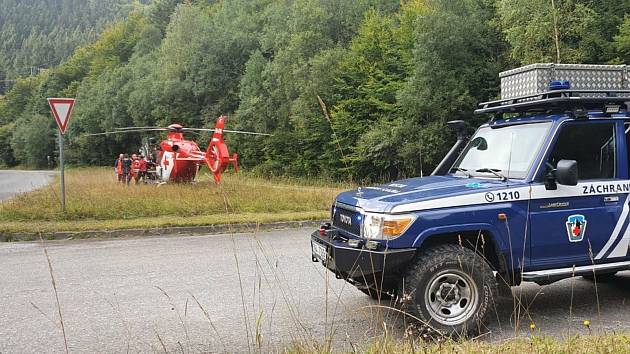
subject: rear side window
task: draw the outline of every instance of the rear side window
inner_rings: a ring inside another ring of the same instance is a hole
[[[583,124],[575,123],[562,126],[555,148],[550,157],[549,162],[555,167],[560,160],[575,160],[578,164],[578,176],[579,180],[605,179],[611,179],[616,177],[616,160],[615,123],[596,123]]]

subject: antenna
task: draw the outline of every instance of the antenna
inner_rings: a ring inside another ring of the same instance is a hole
[[[420,172],[421,176],[419,177],[423,178],[423,164],[422,160],[423,146],[423,141],[421,137],[420,147],[419,145],[420,151],[419,157],[420,167]]]
[[[506,184],[509,188],[510,174],[511,170],[512,154],[514,139],[514,132],[511,132],[511,140],[509,156],[508,164],[508,168],[506,176]]]

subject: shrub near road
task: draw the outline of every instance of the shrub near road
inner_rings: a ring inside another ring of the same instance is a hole
[[[59,188],[56,181],[47,187],[27,194],[23,194],[0,204],[0,232],[38,232],[178,226],[204,225],[243,222],[264,222],[323,219],[328,217],[330,206],[335,195],[349,186],[324,187],[322,182],[314,181],[276,180],[258,178],[240,174],[227,174],[221,184],[217,185],[201,172],[202,179],[197,184],[135,185],[125,186],[116,183],[114,174],[109,168],[94,169],[73,169],[66,172],[67,212],[64,216],[60,209]]]

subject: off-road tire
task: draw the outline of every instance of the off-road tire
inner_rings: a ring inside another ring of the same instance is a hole
[[[611,272],[609,273],[604,273],[595,275],[591,274],[583,275],[582,277],[587,280],[591,281],[595,281],[599,283],[611,282],[615,280],[617,272]]]
[[[415,262],[408,269],[402,281],[399,291],[404,308],[409,312],[431,327],[447,335],[464,337],[480,333],[486,318],[493,310],[498,293],[498,287],[496,279],[489,264],[482,257],[472,250],[455,244],[443,244],[419,252]],[[446,324],[444,318],[438,320],[440,311],[447,316],[451,315],[450,310],[445,308],[431,309],[432,304],[446,304],[442,300],[445,284],[447,288],[446,299],[453,303],[451,308],[464,311],[459,319],[455,318],[452,323]],[[469,302],[462,294],[460,299],[447,297],[452,293],[454,288],[449,284],[454,284],[458,289],[457,294],[463,293],[467,290],[471,293]],[[429,291],[437,284],[441,291]],[[427,293],[434,294],[441,293],[440,298],[433,295],[426,297]],[[454,279],[449,279],[448,274],[455,274]],[[471,282],[470,286],[466,287],[466,282]]]

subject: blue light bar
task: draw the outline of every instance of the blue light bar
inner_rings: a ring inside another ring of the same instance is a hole
[[[549,85],[549,89],[552,90],[566,90],[570,89],[570,81],[566,80],[552,80]]]

